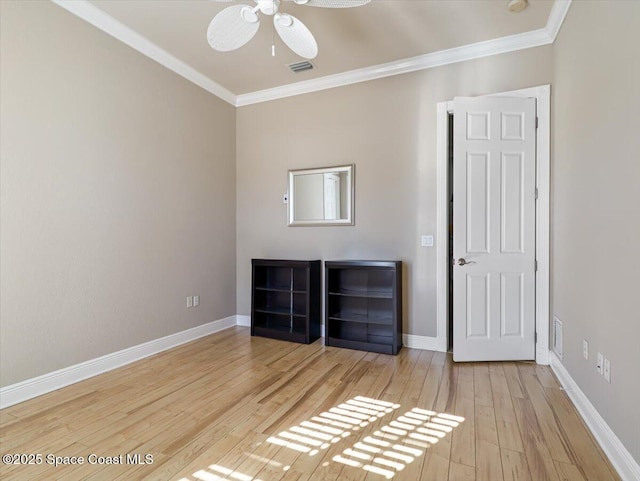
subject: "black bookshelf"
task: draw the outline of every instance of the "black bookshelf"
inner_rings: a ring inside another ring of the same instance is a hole
[[[325,345],[390,354],[398,354],[402,346],[402,261],[326,261],[325,266]]]
[[[320,337],[320,260],[308,261],[257,259],[252,259],[252,290],[251,335],[309,344]]]

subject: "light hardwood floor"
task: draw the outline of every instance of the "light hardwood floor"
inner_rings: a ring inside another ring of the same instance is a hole
[[[527,363],[453,363],[450,355],[404,348],[397,357],[321,346],[321,340],[309,346],[249,336],[248,328],[232,328],[80,383],[0,411],[0,444],[2,453],[37,453],[61,456],[122,456],[125,463],[127,454],[153,455],[153,464],[86,464],[53,467],[45,457],[40,465],[0,465],[1,480],[96,480],[255,481],[354,480],[513,481],[603,481],[619,479],[548,367]]]

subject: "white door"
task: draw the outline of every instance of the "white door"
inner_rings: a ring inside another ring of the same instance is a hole
[[[324,220],[335,220],[340,218],[340,214],[339,210],[340,206],[340,179],[339,175],[332,173],[324,173]]]
[[[495,97],[454,98],[453,229],[453,327],[454,334],[453,357],[455,361],[512,360],[535,360],[535,200],[536,152],[535,99]]]

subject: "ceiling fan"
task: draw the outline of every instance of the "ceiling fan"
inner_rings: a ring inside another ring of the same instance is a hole
[[[318,52],[317,42],[307,27],[298,19],[288,14],[279,11],[281,0],[254,0],[255,6],[241,4],[229,6],[218,13],[210,23],[207,32],[208,43],[213,49],[223,52],[237,49],[249,42],[255,36],[260,24],[259,13],[273,17],[273,25],[283,42],[294,52],[301,57],[309,59],[315,58]],[[367,4],[371,0],[283,0],[293,2],[299,5],[328,8],[340,8],[357,7]],[[226,3],[234,0],[214,0],[220,3]],[[275,47],[272,46],[272,55],[275,55]]]

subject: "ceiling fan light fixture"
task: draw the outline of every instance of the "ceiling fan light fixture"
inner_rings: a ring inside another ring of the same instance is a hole
[[[293,25],[293,19],[290,15],[286,14],[277,13],[274,18],[275,23],[276,22],[280,25],[284,27],[289,27]]]
[[[295,3],[299,5],[303,5],[308,3],[310,1],[308,0],[293,0],[294,2]]]
[[[240,14],[243,20],[249,23],[255,23],[259,21],[258,15],[257,15],[256,11],[248,6],[245,6],[245,7],[241,9]]]

